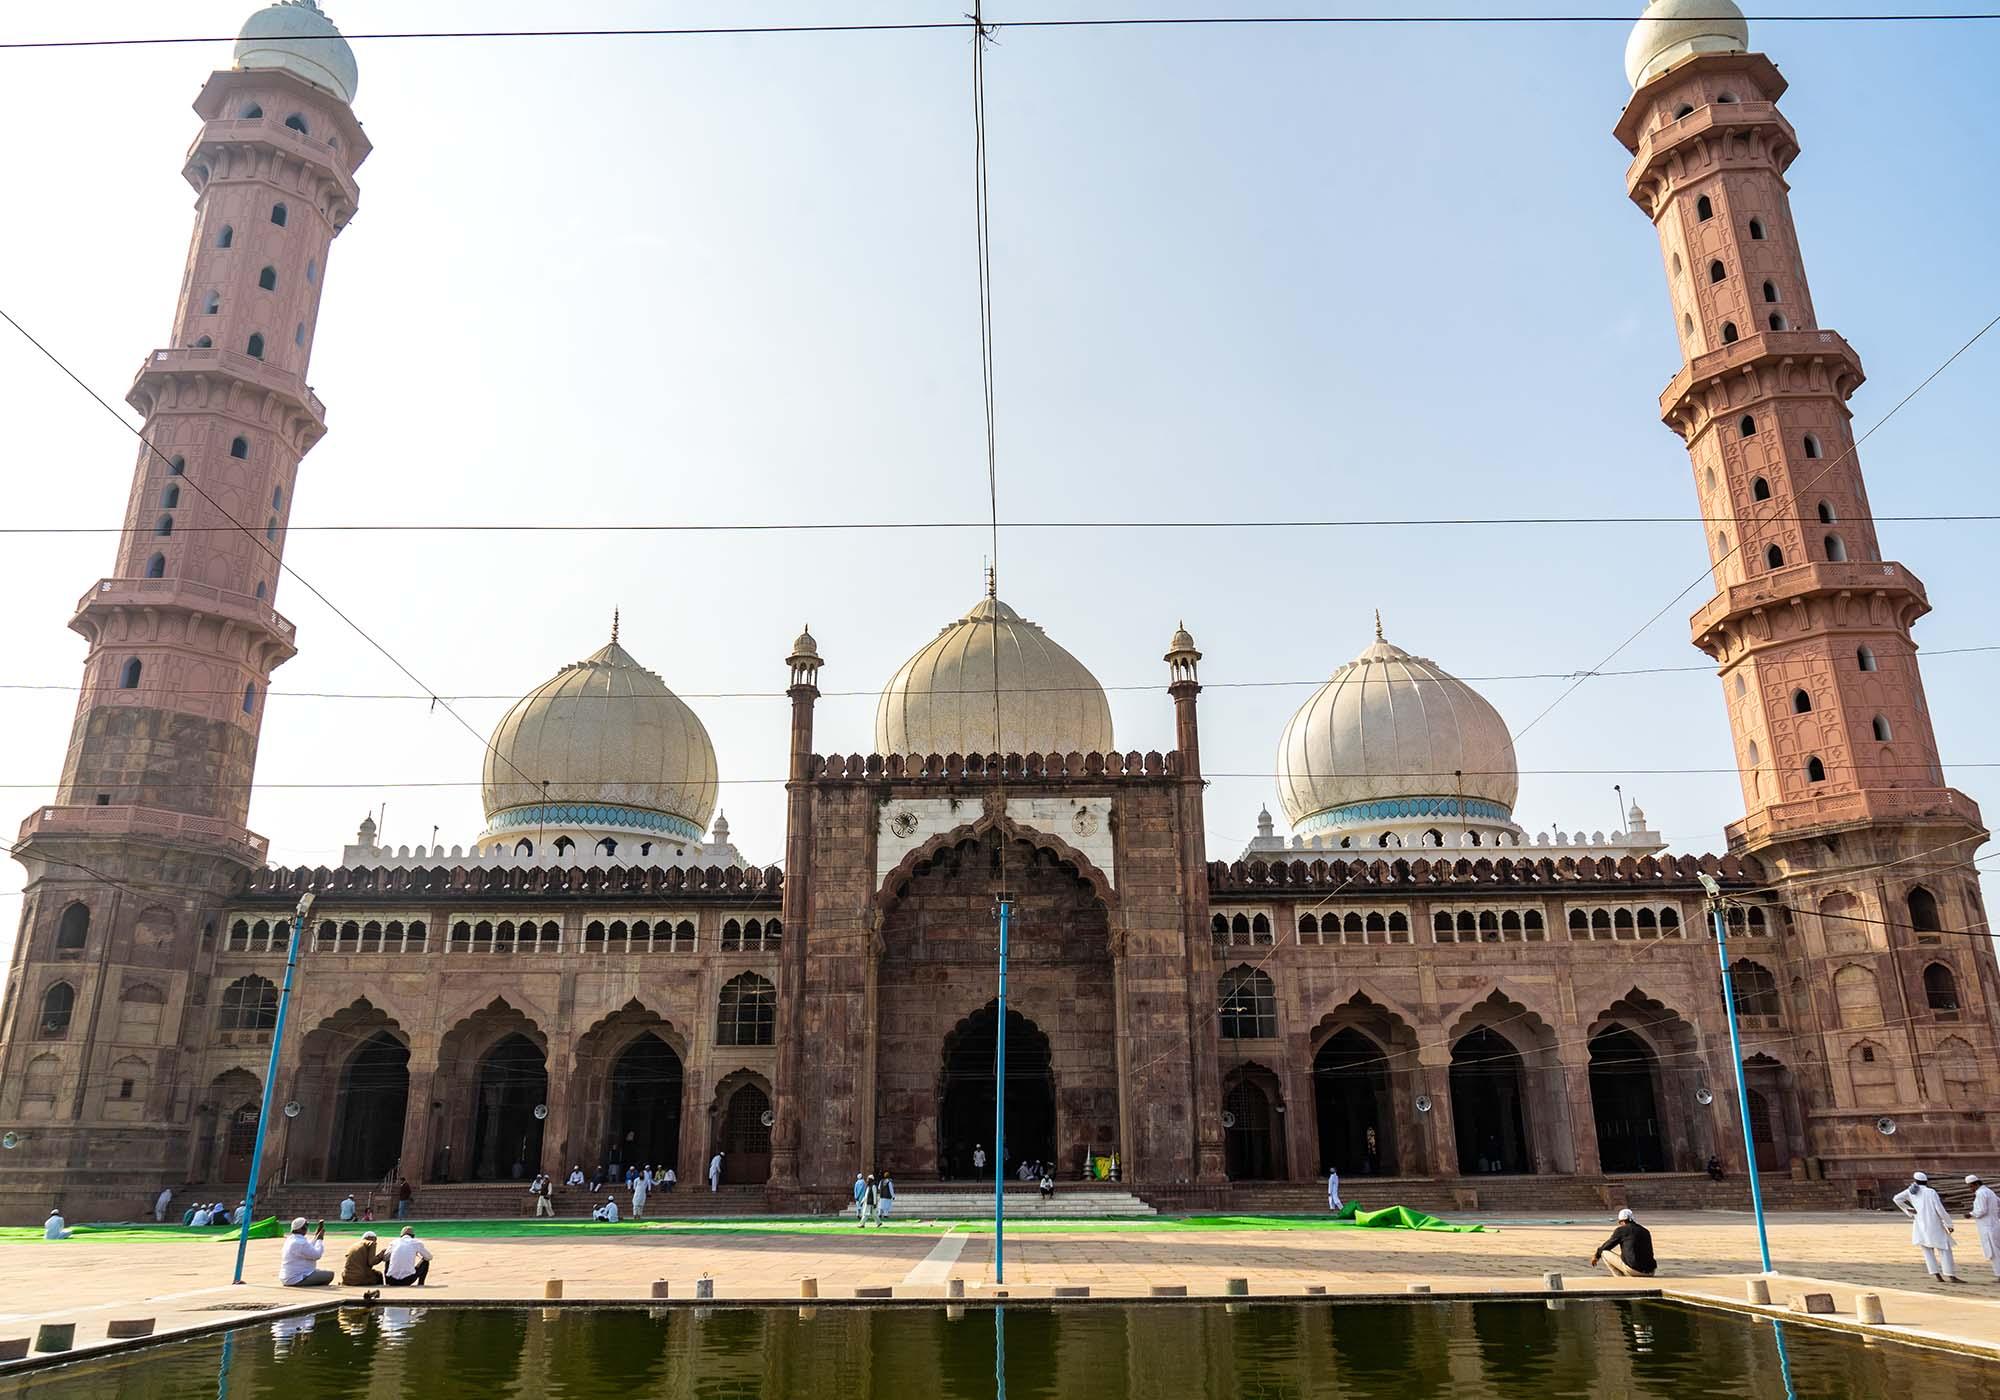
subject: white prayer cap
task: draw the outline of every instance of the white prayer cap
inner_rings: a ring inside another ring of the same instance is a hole
[[[291,1232],[296,1233],[302,1233],[308,1228],[308,1220],[302,1216],[300,1217],[295,1217],[291,1223]]]
[[[1920,1183],[1927,1183],[1929,1178],[1925,1172],[1919,1171],[1915,1171],[1912,1177],[1913,1181]]]
[[[365,1240],[374,1240],[378,1238],[376,1232],[372,1231],[363,1232],[361,1238]]]
[[[1970,1174],[1965,1177],[1965,1184],[1980,1184],[1981,1179],[1975,1174]]]
[[[1621,1221],[1626,1221],[1633,1218],[1633,1213],[1631,1209],[1627,1208],[1623,1208],[1618,1213],[1617,1219]]]

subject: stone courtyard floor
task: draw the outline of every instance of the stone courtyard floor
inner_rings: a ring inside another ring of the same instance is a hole
[[[1664,1290],[1671,1296],[1743,1306],[1746,1279],[1758,1274],[1754,1226],[1744,1213],[1649,1213],[1662,1268],[1654,1280],[1617,1280],[1588,1268],[1588,1255],[1610,1230],[1609,1220],[1520,1220],[1466,1215],[1460,1222],[1488,1225],[1481,1234],[1327,1228],[1312,1220],[1130,1221],[1009,1230],[1005,1287],[1011,1299],[1047,1297],[1055,1286],[1088,1286],[1093,1297],[1145,1295],[1155,1285],[1182,1285],[1191,1297],[1221,1296],[1229,1278],[1247,1278],[1251,1296],[1296,1295],[1320,1285],[1331,1295],[1400,1294],[1417,1282],[1442,1295],[1540,1291],[1545,1270],[1561,1272],[1570,1291]],[[396,1304],[542,1301],[546,1281],[560,1278],[565,1301],[649,1301],[654,1280],[666,1280],[673,1300],[690,1299],[706,1274],[718,1300],[797,1302],[802,1278],[814,1278],[823,1303],[853,1298],[856,1288],[892,1287],[897,1298],[943,1298],[949,1279],[963,1280],[970,1300],[995,1297],[991,1227],[905,1222],[882,1232],[833,1221],[687,1221],[595,1234],[566,1221],[551,1229],[525,1221],[415,1223],[437,1256],[428,1288],[386,1294]],[[281,1289],[273,1283],[280,1240],[252,1240],[242,1287],[230,1284],[236,1239],[161,1234],[0,1241],[0,1338],[33,1336],[38,1323],[76,1323],[79,1350],[102,1342],[111,1319],[153,1317],[159,1334],[207,1327],[262,1310],[358,1299],[361,1289]],[[1774,1303],[1813,1286],[1834,1293],[1838,1324],[1853,1325],[1856,1291],[1880,1293],[1890,1334],[2000,1356],[2000,1288],[1969,1227],[1959,1230],[1961,1287],[1926,1283],[1906,1222],[1887,1214],[1838,1213],[1773,1216]],[[326,1264],[332,1267],[365,1225],[329,1226]],[[374,1225],[386,1238],[399,1226]]]

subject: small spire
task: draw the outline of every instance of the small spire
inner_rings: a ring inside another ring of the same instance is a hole
[[[993,565],[989,564],[985,567],[986,595],[988,599],[997,599],[997,571]]]
[[[1379,608],[1374,610],[1375,635],[1378,642],[1385,641],[1381,616]]]
[[[617,644],[619,640],[620,612],[618,608],[614,605],[614,611],[610,639],[613,644]]]

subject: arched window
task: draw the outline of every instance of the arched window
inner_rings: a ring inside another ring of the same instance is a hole
[[[1754,768],[1760,764],[1760,753],[1758,745],[1753,738],[1747,741],[1747,755],[1750,766]]]
[[[1891,741],[1893,737],[1890,723],[1886,717],[1879,714],[1873,717],[1872,724],[1873,737],[1878,742],[1886,743]]]
[[[1723,92],[1717,96],[1717,102],[1721,104],[1733,104],[1738,101],[1737,97],[1731,92]]]
[[[55,946],[58,951],[80,951],[85,947],[90,923],[89,907],[80,902],[73,902],[65,908],[59,921]]]
[[[150,579],[163,577],[166,563],[164,553],[155,553],[149,558],[144,576]]]
[[[261,359],[265,351],[265,341],[262,332],[250,334],[246,344],[246,354],[253,358]]]
[[[286,127],[302,134],[309,134],[308,124],[304,116],[298,113],[293,113],[286,117],[284,123]]]
[[[1923,975],[1927,1006],[1936,1018],[1942,1020],[1957,1020],[1960,1007],[1955,977],[1951,969],[1942,963],[1933,962],[1925,967]]]
[[[239,114],[240,119],[260,119],[263,115],[261,106],[254,102],[248,102],[240,109]]]
[[[1767,567],[1773,569],[1783,568],[1785,562],[1782,550],[1778,545],[1774,544],[1767,548],[1765,556]]]
[[[263,977],[253,975],[237,979],[224,989],[220,1002],[218,1026],[220,1030],[269,1030],[275,1026],[277,1009],[277,988]]]
[[[219,292],[210,291],[205,298],[203,304],[203,315],[215,315],[219,313],[220,301]]]
[[[242,702],[242,709],[244,714],[254,714],[256,699],[256,683],[247,683]]]
[[[1740,338],[1737,326],[1732,322],[1725,322],[1722,327],[1722,339],[1725,344],[1736,343]]]
[[[1581,934],[1588,931],[1588,917],[1582,909],[1572,909],[1568,916],[1568,926],[1573,932]]]
[[[1821,446],[1819,440],[1813,434],[1806,434],[1803,440],[1804,452],[1807,459],[1818,459],[1821,455]]]
[[[1714,209],[1711,198],[1705,194],[1698,198],[1696,205],[1696,210],[1698,221],[1706,222],[1713,217]]]
[[[1729,976],[1731,989],[1738,1014],[1746,1016],[1778,1018],[1783,1011],[1777,983],[1768,969],[1753,961],[1740,960],[1731,965]]]
[[[1754,416],[1744,415],[1739,421],[1739,432],[1742,437],[1747,437],[1755,435],[1757,431],[1757,425]],[[1765,494],[1768,494],[1768,486]]]
[[[164,508],[172,509],[177,507],[179,502],[179,487],[175,484],[169,484],[164,490],[159,504]]]
[[[1264,913],[1260,912],[1253,916],[1251,923],[1251,932],[1259,937],[1255,940],[1261,943],[1268,943],[1271,930],[1269,919]]]
[[[1694,331],[1694,324],[1691,314],[1684,313],[1683,318],[1683,330],[1684,336],[1691,338]]]
[[[1780,313],[1772,313],[1767,318],[1767,326],[1772,331],[1783,331],[1789,328],[1785,319]]]
[[[1817,756],[1810,756],[1806,765],[1806,776],[1809,783],[1817,784],[1826,781],[1826,770],[1823,761]]]
[[[1804,688],[1795,689],[1792,698],[1793,713],[1798,714],[1810,713],[1813,708],[1812,702],[1808,692]]]
[[[518,856],[531,857],[534,852],[534,844],[532,840],[523,837],[515,843],[514,854]]]
[[[574,846],[574,840],[566,836],[559,836],[553,844],[555,852],[560,856],[567,856]]]
[[[617,841],[613,838],[607,837],[599,840],[596,844],[596,848],[599,853],[606,856],[615,856],[617,852]]]
[[[774,1043],[775,1007],[775,990],[772,983],[754,972],[744,972],[727,982],[720,991],[718,1002],[717,1043],[721,1045],[770,1045]]]
[[[249,449],[247,441],[244,437],[239,436],[232,439],[229,454],[232,458],[241,459],[247,459]]]
[[[1453,917],[1448,911],[1439,910],[1433,915],[1433,925],[1435,933],[1449,934],[1453,928]]]
[[[1213,937],[1219,940],[1226,939],[1229,932],[1228,918],[1218,912],[1212,916],[1211,925],[1211,930]]]
[[[162,514],[156,522],[155,533],[157,537],[171,537],[173,528],[173,517],[169,514]]]
[[[278,524],[274,515],[267,519],[266,538],[270,541],[276,541],[278,533]]]
[[[270,215],[270,223],[281,227],[286,225],[288,216],[286,205],[281,202],[273,205]]]
[[[1766,303],[1775,304],[1780,300],[1776,286],[1773,281],[1767,280],[1762,283],[1763,298]]]
[[[1247,936],[1250,931],[1248,917],[1238,912],[1231,921],[1231,933]]]
[[[1298,931],[1302,934],[1310,933],[1316,935],[1319,931],[1317,916],[1310,913],[1299,915],[1298,924]]]
[[[305,328],[302,321],[296,325],[295,330],[294,341],[296,346],[302,347],[305,339]]]
[[[1391,934],[1401,933],[1407,934],[1409,930],[1409,922],[1407,916],[1399,911],[1390,914],[1388,921],[1388,929]]]
[[[1920,933],[1933,933],[1942,932],[1939,907],[1935,896],[1926,888],[1919,886],[1912,888],[1906,898],[1906,905],[1913,931]]]
[[[1754,241],[1763,241],[1765,237],[1764,226],[1760,219],[1753,218],[1748,222],[1750,238]]]
[[[1761,501],[1770,499],[1772,493],[1768,480],[1760,476],[1752,479],[1752,492],[1753,500]]]
[[[1726,280],[1727,272],[1725,265],[1721,260],[1712,260],[1709,269],[1709,276],[1712,284]]]
[[[1683,103],[1676,109],[1675,116],[1676,121],[1692,114],[1695,109],[1692,104]]]
[[[176,456],[169,460],[168,469],[169,474],[176,476],[183,475],[185,470],[185,459],[180,456]]]
[[[274,266],[267,265],[260,271],[258,284],[260,289],[269,291],[277,289],[277,273]]]
[[[254,592],[255,599],[262,600],[267,596],[267,588],[266,583],[260,580],[256,585]]]
[[[273,487],[272,500],[271,504],[274,510],[280,508],[283,500],[283,488],[281,484]]]
[[[213,344],[212,338],[207,335],[202,335],[194,342],[195,348],[212,348]]]
[[[137,657],[126,659],[120,671],[119,688],[129,690],[138,688],[142,671],[142,663]]]
[[[1271,978],[1263,972],[1246,967],[1237,967],[1226,972],[1220,980],[1220,1035],[1229,1040],[1275,1038],[1277,1034],[1275,989]]]
[[[219,249],[226,249],[231,247],[233,243],[233,227],[229,225],[223,225],[217,236],[215,246]]]
[[[317,266],[316,259],[309,258],[306,270],[306,279],[309,285],[316,282],[317,270]]]
[[[1837,518],[1834,509],[1828,501],[1822,500],[1817,504],[1817,512],[1820,522],[1826,524],[1835,523]]]
[[[1471,911],[1461,910],[1456,917],[1457,928],[1459,932],[1467,934],[1476,933],[1478,926],[1477,919]]]
[[[75,995],[73,987],[66,982],[57,982],[47,989],[42,1000],[38,1035],[39,1039],[61,1039],[66,1037],[73,1014]]]
[[[1877,670],[1876,658],[1871,648],[1864,646],[1857,648],[1856,656],[1858,670],[1865,672],[1872,672]]]
[[[1836,534],[1827,534],[1822,541],[1826,559],[1831,562],[1844,562],[1847,558],[1847,552],[1843,539]]]

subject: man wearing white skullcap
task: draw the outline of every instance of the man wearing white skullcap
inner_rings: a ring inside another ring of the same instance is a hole
[[[1975,1188],[1969,1216],[1977,1228],[1982,1252],[1994,1272],[1996,1281],[2000,1281],[2000,1197],[1976,1175],[1967,1175],[1966,1184]]]
[[[279,1271],[279,1283],[284,1286],[310,1287],[330,1285],[333,1280],[332,1271],[317,1267],[324,1250],[324,1221],[310,1237],[307,1233],[308,1223],[305,1217],[296,1217],[284,1242]]]
[[[1937,1192],[1929,1186],[1927,1174],[1916,1170],[1908,1187],[1893,1198],[1894,1204],[1912,1219],[1912,1241],[1921,1251],[1927,1271],[1932,1277],[1953,1284],[1963,1282],[1956,1276],[1951,1235],[1953,1229],[1950,1218]]]
[[[1601,1262],[1613,1276],[1636,1277],[1652,1277],[1656,1271],[1657,1264],[1650,1232],[1636,1221],[1631,1210],[1627,1208],[1618,1212],[1617,1225],[1610,1237],[1593,1252],[1590,1262],[1594,1268]]]

